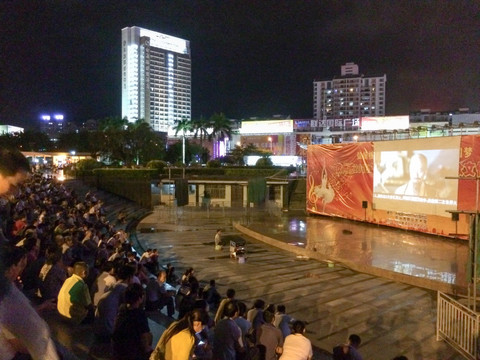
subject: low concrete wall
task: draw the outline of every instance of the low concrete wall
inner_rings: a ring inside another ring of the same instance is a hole
[[[149,179],[127,178],[115,179],[111,177],[102,177],[101,174],[98,178],[98,188],[112,193],[133,201],[143,207],[148,209],[152,209],[151,181]]]

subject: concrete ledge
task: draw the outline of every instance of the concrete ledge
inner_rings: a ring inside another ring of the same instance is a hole
[[[233,227],[240,232],[259,241],[292,253],[298,256],[306,257],[320,261],[331,263],[338,263],[347,268],[360,272],[415,286],[454,295],[467,295],[467,288],[452,284],[445,283],[429,279],[412,276],[362,264],[358,264],[349,260],[329,257],[318,252],[290,245],[286,243],[256,232],[238,223],[234,223]]]

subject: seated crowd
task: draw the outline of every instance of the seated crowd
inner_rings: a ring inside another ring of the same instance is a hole
[[[125,221],[124,213],[115,227],[108,219],[103,202],[90,192],[81,197],[61,183],[35,174],[18,189],[14,196],[0,198],[0,225],[4,231],[0,232],[1,254],[7,286],[11,286],[10,295],[3,298],[0,304],[6,307],[10,296],[16,296],[17,306],[24,306],[26,316],[33,318],[44,311],[57,311],[64,321],[74,325],[90,323],[99,341],[111,342],[111,359],[215,359],[258,359],[275,360],[311,359],[313,355],[311,342],[305,335],[305,323],[289,316],[284,305],[267,304],[260,298],[250,306],[236,299],[234,289],[228,289],[223,299],[217,290],[215,280],[210,280],[205,286],[196,278],[194,269],[189,268],[178,278],[172,265],[160,266],[158,250],[149,249],[138,257],[128,240],[128,235],[121,226]],[[39,321],[36,330],[39,336],[26,346],[18,338],[23,335],[10,332],[6,323],[0,323],[0,358],[58,359],[57,351],[66,351],[51,340],[48,328]],[[152,344],[152,335],[148,325],[147,314],[164,310],[164,316],[171,318],[171,325],[165,330],[157,344]],[[357,350],[360,338],[352,335],[349,343],[341,346],[342,352],[351,353],[353,359],[362,359]],[[30,306],[36,310],[29,314]]]

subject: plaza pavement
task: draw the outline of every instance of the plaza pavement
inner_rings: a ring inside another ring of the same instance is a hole
[[[220,293],[224,294],[227,288],[235,288],[238,298],[251,306],[256,298],[263,298],[266,303],[284,304],[287,310],[294,318],[307,321],[307,336],[315,347],[315,359],[329,359],[333,346],[344,341],[350,333],[358,333],[363,341],[360,351],[365,359],[390,359],[398,355],[404,355],[410,359],[464,359],[444,342],[437,342],[435,336],[436,308],[436,292],[419,287],[352,270],[339,264],[311,259],[271,245],[240,233],[237,229],[246,217],[244,210],[216,209],[208,211],[197,208],[176,209],[165,207],[156,207],[155,211],[143,219],[137,228],[138,241],[145,248],[159,248],[161,264],[169,262],[175,266],[179,275],[187,267],[194,267],[197,278],[204,282],[215,278]],[[221,251],[214,251],[213,240],[217,228],[224,228],[224,235],[240,235],[247,240],[247,261],[242,264],[230,259],[228,247]],[[161,314],[150,316],[155,330],[154,338],[158,338],[165,325],[165,316]],[[248,217],[255,217],[255,212],[249,212]],[[272,220],[264,225],[271,226]]]

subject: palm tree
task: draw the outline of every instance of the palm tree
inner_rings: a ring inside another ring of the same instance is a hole
[[[98,129],[101,131],[106,131],[115,129],[116,130],[124,130],[129,122],[128,121],[126,117],[122,118],[118,116],[115,116],[111,117],[107,117],[103,119],[100,120],[98,124]]]
[[[184,166],[185,164],[185,144],[186,132],[190,132],[193,131],[193,123],[190,119],[186,118],[182,118],[182,119],[177,121],[175,126],[173,128],[175,131],[175,136],[177,136],[178,132],[182,132],[183,133],[182,140],[182,162]]]
[[[197,138],[199,135],[200,141],[200,145],[203,146],[203,139],[204,139],[208,138],[209,134],[208,135],[208,130],[210,123],[210,121],[202,116],[198,119],[194,120],[192,120],[193,129],[194,133],[194,138]]]
[[[232,127],[230,122],[223,113],[214,113],[210,119],[210,125],[212,129],[212,133],[210,135],[210,139],[219,139],[230,138],[232,131]]]
[[[219,156],[218,145],[218,140],[223,142],[226,138],[230,139],[232,131],[231,123],[225,116],[223,113],[214,113],[210,119],[210,124],[211,132],[208,138],[213,141],[214,151],[214,157]]]

